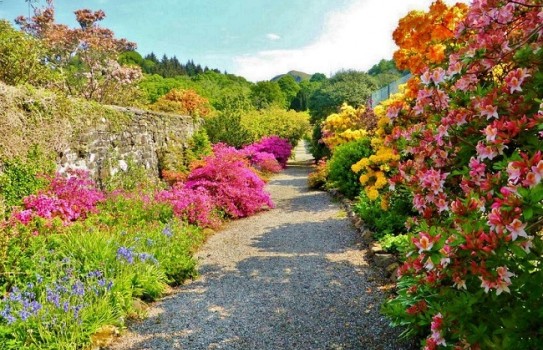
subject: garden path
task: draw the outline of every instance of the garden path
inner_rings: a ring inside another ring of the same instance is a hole
[[[275,209],[244,219],[231,222],[220,232],[212,236],[197,254],[200,265],[200,278],[176,289],[174,293],[152,306],[147,319],[136,323],[112,346],[110,350],[176,349],[409,349],[397,341],[398,331],[390,328],[386,319],[379,314],[379,305],[385,296],[379,285],[379,274],[367,262],[356,231],[338,204],[334,203],[326,192],[314,191],[307,188],[307,176],[310,170],[311,159],[301,144],[295,149],[297,161],[291,161],[284,172],[273,177],[267,186],[276,205]]]

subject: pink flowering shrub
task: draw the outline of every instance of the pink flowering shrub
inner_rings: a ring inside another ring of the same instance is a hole
[[[24,224],[28,224],[34,217],[39,217],[47,219],[59,218],[66,224],[70,222],[86,218],[88,214],[96,211],[96,204],[105,199],[103,193],[97,189],[94,183],[89,177],[87,172],[79,170],[72,170],[67,175],[57,174],[51,181],[48,187],[36,195],[32,195],[28,196],[23,199],[23,205],[24,209],[13,213],[13,218],[18,221]]]
[[[205,190],[214,199],[216,207],[232,218],[236,218],[249,216],[266,207],[273,207],[269,194],[264,191],[264,181],[257,176],[255,172],[251,170],[241,154],[241,152],[225,145],[219,145],[214,147],[214,155],[205,158],[202,166],[191,171],[185,184],[185,188],[195,190]]]
[[[543,133],[543,6],[540,0],[505,1],[491,0],[473,0],[465,18],[455,30],[456,38],[448,44],[445,62],[424,68],[417,89],[387,110],[388,124],[383,142],[403,157],[394,166],[396,173],[390,180],[391,188],[406,187],[413,195],[413,206],[420,214],[409,222],[412,238],[404,263],[399,269],[398,296],[386,305],[385,312],[397,323],[408,327],[408,332],[425,336],[424,349],[532,349],[539,348],[543,340],[541,329],[543,322],[543,258]]]
[[[223,144],[216,144],[213,148],[213,155],[204,158],[200,165],[192,170],[188,176],[186,182],[176,184],[173,188],[161,192],[156,196],[157,200],[171,204],[176,215],[185,219],[191,223],[207,227],[217,227],[220,223],[218,212],[221,212],[233,218],[245,217],[253,214],[267,207],[273,207],[269,194],[264,191],[264,181],[251,169],[245,152]]]
[[[249,160],[251,165],[255,168],[260,171],[271,173],[279,173],[282,169],[282,167],[277,160],[274,154],[266,152],[247,152],[247,156]]]
[[[187,188],[183,183],[177,183],[170,189],[159,192],[156,197],[156,201],[168,203],[172,206],[175,215],[192,224],[202,227],[208,227],[215,228],[220,225],[220,220],[215,205],[215,199],[209,194],[205,188],[195,188],[197,189]]]
[[[272,136],[268,137],[264,137],[259,141],[250,145],[245,147],[243,150],[249,154],[253,154],[259,152],[264,152],[273,154],[280,165],[284,168],[286,167],[286,164],[291,154],[292,148],[288,140],[281,138],[277,136]]]

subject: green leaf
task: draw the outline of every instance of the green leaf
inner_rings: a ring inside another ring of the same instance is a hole
[[[528,207],[524,209],[523,214],[524,218],[526,221],[531,219],[533,216],[533,212],[534,214],[533,208],[529,207]]]
[[[522,258],[526,257],[527,253],[519,246],[515,244],[511,244],[510,247],[511,250],[517,257]]]

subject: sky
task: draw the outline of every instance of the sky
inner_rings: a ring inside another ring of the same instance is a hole
[[[426,10],[433,0],[153,0],[55,0],[56,22],[76,26],[74,10],[84,8],[105,10],[106,17],[99,25],[112,29],[117,36],[138,43],[137,51],[144,55],[153,52],[160,58],[164,53],[169,57],[175,56],[183,63],[190,59],[198,64],[243,76],[251,81],[267,80],[291,70],[297,70],[311,74],[319,72],[329,76],[340,70],[351,69],[366,71],[382,59],[390,59],[396,47],[392,39],[392,33],[399,20],[411,10]],[[29,16],[28,4],[23,0],[1,0],[0,5],[0,17],[11,21],[19,15]],[[445,1],[450,4],[456,1]]]

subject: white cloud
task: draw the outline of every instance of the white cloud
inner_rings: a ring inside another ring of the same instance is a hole
[[[343,69],[367,70],[381,59],[390,59],[396,47],[392,39],[392,32],[396,27],[399,19],[406,15],[410,10],[427,10],[433,0],[354,0],[352,4],[342,11],[330,13],[324,25],[322,35],[312,43],[299,49],[269,50],[234,57],[234,73],[243,76],[252,81],[267,80],[274,76],[293,70],[298,70],[310,73],[320,72],[329,75]],[[447,0],[451,4],[457,1]]]
[[[267,35],[266,33],[266,38],[272,41],[277,41],[281,39],[281,36],[277,34],[273,33],[268,33]]]

